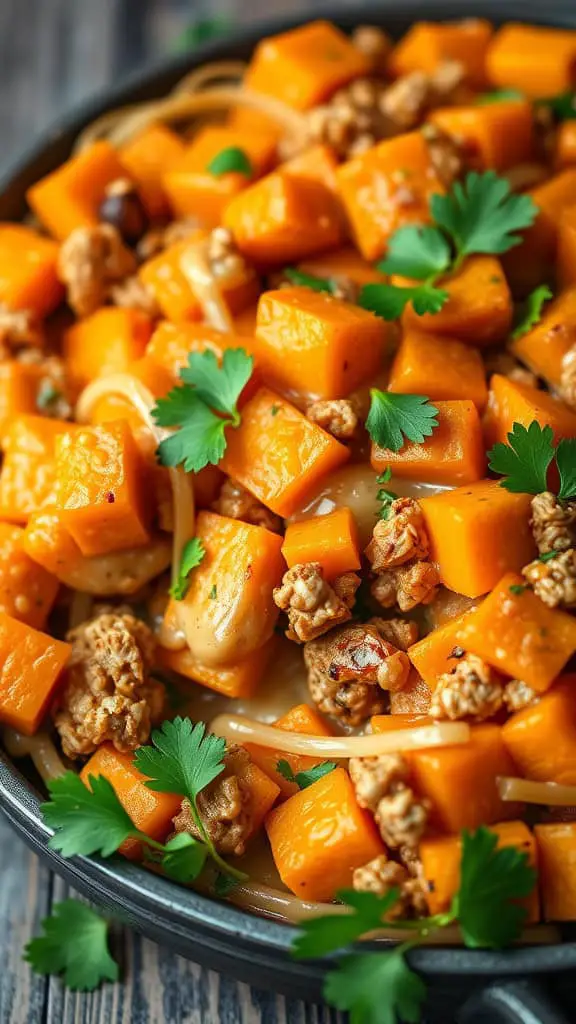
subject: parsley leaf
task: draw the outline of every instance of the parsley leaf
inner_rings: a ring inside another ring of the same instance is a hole
[[[32,940],[25,946],[24,957],[38,974],[63,974],[64,983],[71,989],[91,992],[104,980],[115,982],[119,976],[119,966],[110,954],[107,942],[107,923],[87,905],[72,898],[53,905],[53,914],[42,921],[43,935]]]
[[[220,36],[231,29],[232,23],[228,18],[222,17],[214,17],[216,18],[200,19],[190,24],[176,40],[174,48],[176,51],[189,50],[194,49]]]
[[[184,884],[188,884],[198,878],[205,865],[209,852],[207,846],[187,833],[178,833],[165,844],[165,852],[161,861],[164,872],[173,880]]]
[[[403,956],[403,947],[390,952],[357,954],[343,958],[336,969],[328,973],[324,986],[324,996],[326,1001],[338,1009],[351,1012],[351,1024],[395,1024],[400,1019],[408,1024],[418,1024],[422,1019],[422,1007],[427,991],[426,985],[418,975],[410,969]]]
[[[520,90],[513,88],[503,88],[486,92],[480,95],[476,99],[476,105],[486,105],[503,102],[518,100],[522,100],[526,97]]]
[[[465,943],[470,948],[503,948],[519,937],[526,915],[526,908],[512,901],[528,897],[536,884],[536,872],[529,866],[527,854],[512,846],[497,849],[498,840],[495,833],[484,827],[480,827],[473,833],[464,830],[462,834],[462,852],[459,889],[454,901],[454,912],[458,919]]]
[[[425,438],[431,436],[438,423],[436,418],[438,411],[425,396],[392,393],[371,389],[371,407],[365,424],[371,439],[379,446],[397,453],[403,446],[406,439],[416,443],[423,443]]]
[[[521,337],[530,331],[541,320],[544,303],[553,298],[553,293],[547,285],[541,285],[534,289],[529,295],[526,300],[522,317],[513,330],[511,336],[515,339]]]
[[[408,225],[397,230],[390,239],[386,257],[377,265],[377,269],[388,274],[396,274],[419,280],[426,280],[432,275],[442,274],[449,266],[451,261],[451,252],[449,244],[442,232],[431,226]]]
[[[317,292],[326,292],[334,295],[335,287],[335,282],[328,278],[322,278],[315,275],[309,274],[292,267],[286,267],[283,272],[284,277],[294,285],[307,287]]]
[[[364,935],[381,927],[385,916],[397,902],[400,894],[396,887],[381,897],[373,893],[344,890],[337,893],[337,898],[354,912],[339,915],[329,914],[319,917],[310,918],[302,923],[292,947],[292,955],[297,959],[316,958],[346,947]]]
[[[90,790],[78,775],[71,770],[62,775],[47,782],[51,800],[41,805],[41,810],[45,823],[57,832],[49,841],[50,848],[59,851],[65,857],[98,853],[103,857],[110,857],[128,837],[137,831],[131,819],[122,806],[110,782],[102,776],[89,776]]]
[[[509,586],[509,591],[515,596],[521,596],[525,591],[529,589],[527,584],[514,584]]]
[[[335,762],[326,761],[313,766],[309,769],[295,773],[287,760],[282,759],[277,762],[276,769],[281,776],[288,781],[297,784],[300,790],[305,789],[334,770],[337,766]]]
[[[507,179],[498,177],[492,170],[481,174],[471,171],[463,182],[456,182],[449,193],[442,195],[436,194],[431,197],[430,208],[434,222],[449,235],[455,247],[457,257],[454,268],[460,263],[465,256],[477,253],[499,254],[507,251],[521,241],[520,236],[513,233],[531,226],[539,210],[529,195],[512,195]]]
[[[557,496],[562,500],[565,500],[576,497],[576,439],[572,438],[570,439],[562,438],[559,443],[556,450],[556,461],[560,477],[560,488]]]
[[[407,304],[411,301],[416,312],[420,315],[427,313],[434,314],[440,311],[448,299],[448,292],[429,283],[407,288],[389,284],[368,284],[362,288],[357,304],[388,321],[397,320],[402,314]]]
[[[399,497],[396,493],[381,486],[378,491],[376,496],[381,505],[378,515],[378,519],[387,520],[391,513],[391,503]],[[392,477],[392,471],[390,466],[387,466],[385,470],[376,478],[377,483],[382,485],[388,483]]]
[[[202,790],[224,771],[225,740],[211,734],[205,735],[205,723],[198,723],[194,726],[189,718],[176,717],[173,721],[164,721],[160,728],[153,730],[151,737],[152,745],[139,747],[135,752],[134,766],[148,778],[147,787],[155,791],[178,794],[194,802]]]
[[[559,122],[576,119],[576,92],[572,91],[568,91],[563,93],[536,101],[538,105],[542,105],[548,107],[552,112],[556,121]]]
[[[189,578],[191,571],[201,563],[206,554],[204,546],[201,540],[197,537],[193,537],[186,543],[182,552],[177,581],[170,588],[170,594],[174,599],[179,601],[184,599],[188,591],[190,582]]]
[[[238,400],[253,371],[254,361],[242,348],[225,350],[221,366],[214,352],[209,350],[201,353],[191,353],[188,358],[188,365],[180,371],[180,377],[184,383],[193,387],[197,397],[209,407],[230,417],[234,426],[239,425],[240,419],[237,407]]]
[[[547,489],[547,472],[554,456],[553,432],[550,426],[541,427],[537,421],[533,421],[527,428],[515,421],[512,430],[508,435],[508,444],[498,442],[488,453],[489,467],[494,473],[502,474],[505,478],[499,484],[510,492],[537,494]]]
[[[253,173],[253,168],[250,159],[246,153],[241,147],[231,146],[225,148],[213,157],[206,167],[207,171],[214,176],[219,177],[225,174],[234,172],[239,173],[247,177],[251,177]]]

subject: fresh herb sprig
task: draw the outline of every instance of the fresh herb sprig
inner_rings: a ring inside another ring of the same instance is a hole
[[[238,173],[248,178],[252,177],[253,173],[253,169],[252,164],[247,154],[242,148],[234,146],[229,146],[217,153],[208,164],[206,169],[212,176],[219,177],[229,173]]]
[[[187,366],[178,373],[182,384],[171,390],[166,397],[158,400],[152,411],[155,421],[163,427],[180,428],[159,444],[158,455],[162,465],[171,467],[182,465],[187,472],[198,472],[208,464],[217,465],[226,450],[226,430],[237,428],[241,421],[238,400],[253,371],[254,359],[242,349],[227,349],[220,366],[214,352],[190,353]]]
[[[315,765],[308,769],[294,773],[292,767],[288,761],[284,759],[280,759],[276,765],[276,769],[281,776],[287,781],[296,784],[300,790],[305,789],[334,770],[337,766],[336,762],[326,761]]]
[[[463,832],[459,888],[447,912],[417,921],[387,920],[388,916],[399,899],[399,891],[394,889],[384,896],[347,890],[337,896],[352,913],[314,918],[302,924],[300,934],[293,944],[293,954],[297,959],[316,958],[345,949],[363,936],[383,927],[412,931],[412,937],[389,951],[348,953],[340,958],[336,967],[328,972],[324,986],[324,996],[327,1002],[341,1011],[350,1011],[353,1024],[394,1024],[398,1018],[414,1024],[421,1020],[421,1011],[426,995],[426,985],[407,963],[406,954],[430,935],[458,921],[466,947],[498,949],[508,946],[519,937],[527,912],[517,901],[530,895],[536,882],[536,873],[529,864],[527,854],[514,847],[497,848],[497,835],[482,826],[475,833]]]
[[[425,396],[384,392],[374,388],[370,390],[371,400],[370,408],[366,423],[366,427],[371,438],[380,447],[388,449],[396,453],[403,447],[406,439],[419,444],[432,434],[438,423],[438,410]]]
[[[52,914],[41,922],[44,934],[31,940],[25,947],[24,958],[38,974],[63,975],[64,984],[72,990],[91,991],[104,981],[117,982],[119,975],[119,966],[110,954],[107,939],[108,923],[87,905],[75,899],[68,899],[54,905]]]
[[[391,506],[394,500],[398,499],[398,494],[388,489],[384,485],[389,483],[392,477],[392,471],[389,465],[381,474],[377,476],[376,481],[380,486],[376,496],[378,502],[380,502],[380,508],[378,514],[378,518],[382,520],[386,520],[390,517],[391,511]]]
[[[184,545],[179,566],[177,579],[172,584],[169,592],[171,597],[179,601],[183,600],[186,596],[190,585],[190,575],[193,569],[199,566],[204,558],[206,553],[205,548],[201,540],[197,537],[193,537]]]
[[[286,267],[283,271],[283,276],[293,285],[307,287],[317,292],[322,292],[334,294],[337,289],[336,282],[330,278],[325,278],[310,274],[293,267]]]
[[[474,254],[502,254],[519,243],[522,237],[517,233],[531,226],[537,214],[537,207],[528,195],[512,195],[508,181],[499,177],[492,170],[482,174],[470,172],[463,183],[457,181],[446,195],[433,194],[429,206],[432,225],[407,225],[397,230],[389,240],[387,256],[376,266],[382,273],[404,276],[422,283],[414,286],[404,287],[387,284],[370,284],[363,287],[358,303],[387,320],[397,320],[409,301],[418,315],[439,313],[449,297],[447,290],[437,286],[438,279],[457,272],[466,258]]]
[[[548,472],[551,465],[555,461],[560,480],[560,485],[557,495],[560,500],[567,500],[576,497],[576,438],[568,439],[564,438],[555,446],[552,428],[547,425],[543,427],[536,421],[532,421],[527,428],[515,421],[512,430],[507,436],[508,443],[498,442],[488,453],[489,467],[492,471],[505,477],[500,482],[501,486],[511,492],[535,494],[548,490]]]
[[[521,316],[512,332],[511,336],[514,340],[523,336],[535,327],[542,317],[545,303],[554,297],[550,288],[546,285],[540,285],[533,290],[528,296],[521,311]]]

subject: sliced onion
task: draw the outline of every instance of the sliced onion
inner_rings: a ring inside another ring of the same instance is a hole
[[[13,728],[4,728],[2,735],[3,742],[7,753],[14,758],[30,756],[41,778],[46,782],[62,775],[68,770],[60,758],[55,746],[48,734],[44,732],[40,732],[31,737],[25,736]]]
[[[550,782],[536,782],[517,777],[500,777],[497,781],[499,793],[502,800],[507,801],[553,806],[576,806],[576,785],[567,785]]]

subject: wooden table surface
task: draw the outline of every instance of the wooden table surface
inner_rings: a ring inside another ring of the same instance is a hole
[[[124,929],[117,932],[114,951],[122,965],[123,983],[105,986],[94,994],[66,993],[59,981],[36,976],[21,959],[22,947],[38,930],[53,903],[69,895],[67,886],[47,870],[12,833],[0,815],[0,1024],[243,1024],[335,1024],[343,1018],[331,1011],[254,990],[205,970]],[[49,126],[60,113],[146,61],[170,52],[184,27],[193,20],[225,13],[236,23],[297,10],[305,5],[297,0],[135,0],[0,0],[0,171]],[[329,7],[327,0],[314,0],[314,13]]]

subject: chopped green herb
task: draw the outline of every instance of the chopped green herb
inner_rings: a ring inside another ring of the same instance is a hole
[[[560,122],[576,119],[576,93],[572,90],[554,96],[537,100],[537,105],[541,105],[549,108],[554,116],[555,122]]]
[[[397,230],[392,236],[389,243],[386,258],[377,264],[377,269],[386,274],[395,274],[419,280],[426,280],[432,276],[442,274],[449,268],[451,261],[451,249],[448,240],[437,228],[430,226],[408,225]]]
[[[559,500],[566,500],[576,497],[576,438],[562,438],[556,449],[556,462],[560,478],[560,487],[558,493]]]
[[[62,393],[51,381],[47,380],[41,384],[37,394],[36,404],[38,409],[42,411],[49,409],[62,398]]]
[[[513,595],[518,596],[522,595],[528,588],[528,586],[523,584],[514,584],[509,586],[509,590]]]
[[[64,984],[71,990],[92,991],[104,981],[117,982],[119,975],[118,963],[110,956],[107,939],[108,924],[97,913],[84,903],[74,899],[68,899],[54,905],[53,914],[42,921],[43,935],[33,939],[25,946],[24,959],[30,963],[35,972],[45,975],[63,975]]]
[[[376,496],[381,505],[378,515],[378,519],[387,520],[391,512],[391,504],[399,497],[396,493],[381,486]],[[377,476],[376,480],[378,484],[383,485],[389,482],[392,477],[392,471],[389,465],[381,474]]]
[[[213,893],[220,898],[224,898],[230,894],[235,889],[238,884],[238,880],[228,875],[218,873],[213,884]]]
[[[397,452],[402,448],[406,440],[418,443],[424,442],[425,438],[431,436],[438,423],[437,417],[438,411],[430,402],[426,396],[399,394],[371,389],[371,407],[365,424],[371,439],[379,446]]]
[[[414,310],[420,315],[427,313],[434,314],[440,311],[448,299],[449,295],[447,291],[426,283],[418,286],[403,287],[386,284],[368,284],[362,288],[357,304],[388,321],[399,319],[408,303],[412,302]]]
[[[188,591],[190,583],[190,574],[202,561],[206,553],[203,543],[199,538],[194,537],[185,544],[182,554],[177,578],[170,588],[170,595],[176,600],[180,601],[184,599]]]
[[[325,292],[333,294],[336,288],[335,282],[328,278],[324,278],[309,274],[292,267],[286,267],[283,272],[284,276],[293,284],[297,286],[304,286],[318,292]]]
[[[555,550],[551,550],[553,551],[546,552],[539,555],[539,559],[542,563],[546,563],[552,560],[561,553]]]
[[[229,19],[222,17],[216,17],[205,19],[199,19],[188,26],[176,41],[174,48],[177,51],[181,51],[192,50],[219,37],[224,34],[232,28],[232,23]]]
[[[526,334],[540,321],[545,303],[549,300],[553,298],[553,293],[547,285],[541,285],[533,290],[527,298],[523,309],[521,318],[517,323],[512,333],[512,338],[516,339]]]
[[[230,173],[239,173],[247,177],[251,177],[253,173],[252,163],[244,150],[239,147],[231,146],[220,151],[209,163],[206,168],[211,175],[218,177]]]
[[[490,91],[479,95],[476,99],[476,105],[486,105],[503,102],[521,100],[525,98],[524,94],[519,90],[512,88],[503,88]]]
[[[547,473],[554,456],[553,433],[550,426],[541,427],[537,421],[533,421],[527,428],[516,422],[508,435],[508,444],[498,443],[488,453],[489,467],[493,472],[504,475],[504,479],[499,484],[510,492],[537,494],[547,490]]]
[[[270,411],[272,416],[275,417],[278,413],[280,410],[280,406],[274,404],[273,406],[272,404]]]
[[[217,597],[217,585],[213,584],[211,588],[209,594],[209,598],[214,601]]]
[[[318,764],[307,770],[294,773],[290,764],[287,760],[282,759],[277,762],[276,769],[282,777],[288,781],[297,784],[300,790],[305,789],[334,770],[338,765],[334,762],[326,761]]]

